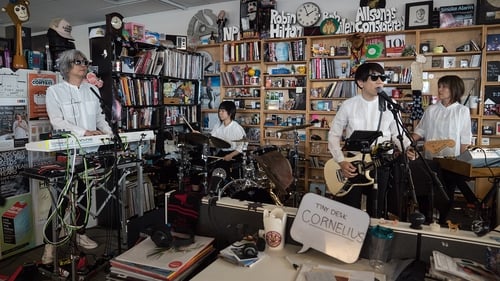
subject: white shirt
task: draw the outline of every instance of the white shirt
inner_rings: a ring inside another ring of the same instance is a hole
[[[414,132],[425,139],[426,141],[437,140],[451,139],[455,141],[455,148],[446,147],[437,154],[432,154],[426,151],[425,158],[430,159],[436,156],[456,156],[460,155],[460,148],[461,144],[467,145],[471,145],[472,136],[470,114],[469,110],[467,107],[456,102],[446,107],[440,102],[429,106],[426,110],[421,120],[415,128]]]
[[[226,151],[231,151],[236,150],[242,153],[244,148],[244,142],[234,142],[235,140],[239,140],[245,138],[246,134],[243,128],[236,121],[232,121],[226,126],[221,122],[215,125],[211,132],[211,136],[219,138],[231,144],[231,148],[222,149]]]
[[[379,129],[378,126],[380,115],[379,106],[379,102],[377,98],[372,101],[365,100],[360,94],[348,99],[343,102],[335,116],[331,124],[328,136],[328,147],[334,159],[337,163],[344,161],[344,155],[340,146],[340,142],[345,129],[345,136],[348,138],[354,131],[359,130],[377,131],[377,128],[383,135],[377,139],[377,143],[381,143],[384,141],[388,141],[392,140],[399,148],[400,144],[397,138],[398,132],[392,111],[387,110],[382,113],[382,117]],[[411,143],[405,135],[404,139],[405,149]]]
[[[84,82],[78,87],[65,81],[52,86],[47,89],[46,100],[46,109],[53,129],[58,130],[70,130],[75,136],[79,137],[83,136],[86,130],[99,130],[106,134],[112,134],[111,128],[105,119],[99,100],[91,90],[92,86],[97,93],[99,93],[98,89],[88,83]]]

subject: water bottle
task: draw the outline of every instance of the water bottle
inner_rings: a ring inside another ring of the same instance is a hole
[[[53,65],[50,51],[49,46],[47,43],[45,46],[46,68],[46,70],[51,71],[52,71],[53,67]]]

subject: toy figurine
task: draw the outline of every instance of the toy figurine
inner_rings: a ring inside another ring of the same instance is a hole
[[[447,220],[446,222],[448,225],[449,230],[455,232],[457,232],[459,229],[459,224],[452,223],[451,220]]]
[[[26,59],[23,54],[22,37],[22,23],[27,22],[29,19],[30,15],[28,7],[30,1],[24,0],[10,0],[6,6],[1,9],[8,14],[15,26],[16,30],[16,49],[14,54],[12,67],[15,69],[25,69],[28,67]]]
[[[217,18],[218,32],[217,42],[222,42],[223,34],[223,29],[225,26],[227,20],[225,17],[225,11],[223,10],[222,9],[219,13]]]

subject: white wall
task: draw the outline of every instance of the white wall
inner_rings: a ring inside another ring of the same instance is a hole
[[[239,26],[239,6],[240,0],[218,4],[201,6],[185,10],[178,10],[125,18],[126,22],[137,22],[145,25],[146,29],[162,33],[170,34],[183,35],[187,33],[189,23],[194,14],[200,10],[205,9],[211,9],[217,15],[220,10],[225,10],[228,21],[226,26]],[[359,0],[312,0],[321,7],[322,12],[335,12],[345,18],[354,20],[358,6],[359,8]],[[104,24],[104,18],[103,21],[87,25],[75,26],[73,28],[72,34],[75,39],[76,48],[89,55],[88,34],[88,27]],[[290,0],[277,0],[277,10],[294,13],[299,5],[304,1]],[[405,16],[405,3],[422,2],[422,0],[411,0],[407,1],[395,0],[386,0],[386,7],[395,7],[401,17]],[[476,0],[434,0],[434,7],[464,4],[475,4]],[[67,17],[69,21],[71,17]]]

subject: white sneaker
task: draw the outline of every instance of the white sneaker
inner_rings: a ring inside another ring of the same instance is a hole
[[[51,264],[52,264],[54,260],[55,246],[51,244],[45,244],[44,251],[41,260],[42,264],[46,265]]]
[[[82,234],[76,234],[76,241],[78,246],[80,246],[85,249],[93,249],[98,247],[98,244],[87,236],[88,235]]]

